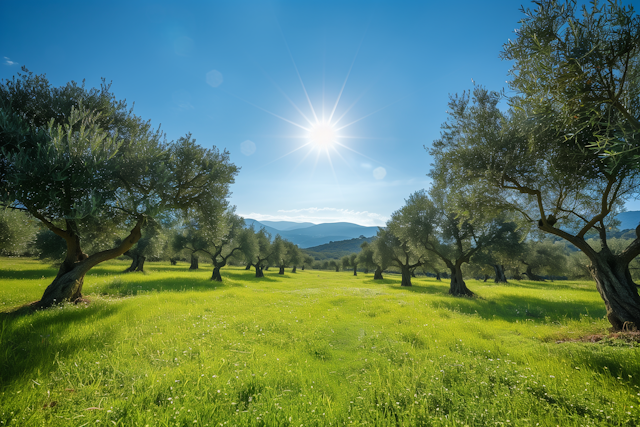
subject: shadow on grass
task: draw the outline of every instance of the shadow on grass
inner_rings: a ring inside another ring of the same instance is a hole
[[[74,329],[78,324],[88,322],[96,322],[116,315],[118,309],[114,306],[86,306],[82,305],[73,308],[67,307],[63,309],[54,307],[43,311],[36,312],[27,307],[23,307],[10,313],[0,313],[0,349],[0,385],[6,385],[21,377],[33,378],[33,375],[46,375],[51,370],[59,369],[54,364],[58,354],[64,354],[65,358],[73,359],[73,355],[91,346],[101,345],[105,342],[109,342],[113,334],[111,329],[100,331],[100,340],[93,340],[75,333]],[[0,386],[0,391],[5,388]]]
[[[195,277],[165,277],[153,278],[153,275],[146,275],[137,272],[115,275],[109,283],[103,284],[96,284],[93,292],[104,295],[121,296],[134,296],[141,293],[160,292],[209,291],[226,287],[244,287],[248,284],[253,284],[259,286],[265,283],[278,282],[278,280],[267,276],[260,278],[256,278],[253,274],[241,273],[233,270],[227,271],[221,269],[222,282],[218,282],[201,276]],[[136,276],[144,275],[145,280],[136,280]]]
[[[10,270],[0,270],[0,279],[35,280],[45,278],[43,279],[53,280],[57,273],[57,269],[54,269],[50,267],[43,267],[44,268],[38,269]]]
[[[606,313],[604,304],[599,301],[595,302],[573,301],[550,301],[543,298],[522,295],[494,296],[489,299],[485,299],[481,297],[455,297],[448,294],[449,283],[437,284],[419,284],[408,287],[400,287],[397,281],[393,281],[392,286],[388,286],[389,290],[401,291],[442,296],[433,304],[439,307],[466,314],[477,315],[485,319],[498,318],[510,322],[529,320],[544,323],[566,320],[579,320],[586,315],[592,318],[602,318]],[[541,291],[541,296],[545,295]]]

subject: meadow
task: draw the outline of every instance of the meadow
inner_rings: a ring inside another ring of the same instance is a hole
[[[272,268],[259,280],[243,268],[229,267],[222,269],[223,283],[210,282],[211,267],[203,264],[199,271],[188,271],[188,264],[146,263],[147,272],[122,274],[129,262],[111,261],[91,270],[83,289],[91,304],[69,304],[29,314],[14,314],[17,307],[39,298],[57,270],[34,260],[0,258],[0,426],[314,426],[363,425],[398,426],[640,426],[640,350],[631,337],[609,335],[604,306],[593,282],[544,282],[514,281],[505,285],[469,280],[467,284],[478,295],[477,299],[449,297],[447,281],[421,277],[414,279],[412,287],[400,287],[400,276],[386,275],[384,281],[373,281],[373,274],[308,270],[281,276]]]

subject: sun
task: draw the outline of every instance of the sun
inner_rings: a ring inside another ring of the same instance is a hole
[[[309,141],[317,147],[330,147],[336,140],[336,131],[330,124],[322,122],[317,122],[311,129],[309,133]]]

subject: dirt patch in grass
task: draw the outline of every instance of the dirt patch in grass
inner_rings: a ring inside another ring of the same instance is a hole
[[[608,334],[592,334],[570,339],[565,339],[557,340],[556,343],[558,344],[570,342],[584,342],[599,343],[607,345],[636,344],[640,344],[640,331],[623,331],[619,332],[612,332]]]

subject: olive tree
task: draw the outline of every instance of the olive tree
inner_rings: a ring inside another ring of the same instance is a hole
[[[141,239],[144,225],[164,212],[179,211],[212,203],[227,197],[237,169],[229,160],[229,153],[200,147],[189,134],[173,142],[166,142],[161,132],[133,114],[124,101],[117,101],[105,83],[100,89],[87,90],[73,82],[62,88],[52,88],[44,76],[34,76],[28,73],[0,84],[0,205],[27,213],[66,242],[66,253],[57,275],[34,307],[44,308],[63,301],[73,301],[82,298],[82,287],[85,274],[97,264],[122,255]],[[114,230],[128,228],[128,234],[112,247],[89,254],[83,250],[83,241],[87,235],[113,236]]]
[[[451,182],[474,182],[483,188],[479,192],[497,207],[518,212],[531,224],[536,224],[541,231],[560,237],[580,250],[589,260],[589,270],[606,307],[608,319],[614,329],[635,329],[640,323],[640,296],[629,272],[629,263],[640,254],[640,225],[636,230],[637,237],[622,252],[616,253],[609,247],[606,232],[625,201],[638,196],[640,188],[640,165],[636,156],[640,151],[640,134],[636,123],[640,115],[640,79],[629,77],[638,74],[638,43],[631,45],[625,42],[630,36],[635,41],[640,34],[638,26],[620,28],[611,23],[594,32],[597,37],[592,40],[568,34],[573,26],[588,28],[604,16],[599,9],[589,10],[583,19],[572,17],[572,7],[561,7],[552,1],[545,1],[524,20],[516,41],[505,45],[505,56],[515,61],[512,87],[519,94],[509,100],[510,108],[503,112],[498,107],[502,94],[476,87],[472,93],[451,97],[449,119],[444,125],[441,139],[435,141],[431,151],[440,169],[446,172]],[[588,81],[592,73],[572,72],[571,85],[561,78],[560,69],[574,70],[581,64],[597,73],[601,72],[610,75],[606,91],[601,80]],[[625,156],[609,155],[595,149],[603,140],[614,141],[617,147],[625,146]],[[612,51],[602,60],[590,56],[602,46],[621,47],[622,57]],[[595,232],[600,238],[600,248],[593,248],[586,241],[588,232]],[[619,19],[638,22],[637,16],[628,16],[627,12],[617,8]],[[608,13],[619,6],[611,3],[604,7]],[[581,90],[564,99],[561,92]],[[585,100],[586,104],[573,104],[577,95]],[[559,48],[566,45],[575,48],[573,53]],[[622,37],[618,44],[608,42],[615,37]]]

